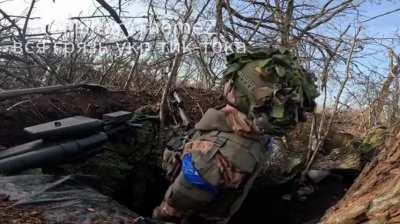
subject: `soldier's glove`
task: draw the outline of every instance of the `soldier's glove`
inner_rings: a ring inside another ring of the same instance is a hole
[[[181,154],[183,154],[179,151],[174,151],[166,149],[163,153],[162,167],[166,173],[166,176],[168,180],[172,182],[178,175],[180,171],[181,165]]]

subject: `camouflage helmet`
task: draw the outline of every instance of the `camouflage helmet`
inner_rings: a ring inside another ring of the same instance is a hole
[[[232,87],[231,93],[234,97],[229,97],[225,94],[228,102],[237,108],[242,112],[250,116],[262,112],[266,119],[270,130],[266,130],[268,134],[280,135],[287,129],[292,127],[298,122],[304,120],[304,112],[310,112],[314,110],[315,106],[315,98],[319,95],[315,83],[315,77],[310,73],[305,71],[298,63],[296,58],[286,49],[258,49],[254,50],[250,50],[245,53],[238,53],[232,54],[227,57],[227,68],[224,74],[225,83]]]

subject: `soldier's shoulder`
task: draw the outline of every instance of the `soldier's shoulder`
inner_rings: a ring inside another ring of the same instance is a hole
[[[211,108],[207,110],[207,111],[203,116],[199,122],[195,125],[195,129],[202,131],[214,131],[212,130],[227,132],[231,132],[232,130],[228,124],[226,120],[226,118],[225,113],[219,110],[213,109],[215,108]]]

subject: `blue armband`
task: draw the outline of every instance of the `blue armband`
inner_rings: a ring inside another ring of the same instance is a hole
[[[189,152],[188,154],[184,155],[182,162],[182,169],[183,175],[186,181],[192,185],[200,189],[208,192],[214,195],[218,192],[217,188],[209,183],[201,177],[198,171],[193,164],[192,160],[192,156]]]

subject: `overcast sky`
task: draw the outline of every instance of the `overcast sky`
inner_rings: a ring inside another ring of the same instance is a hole
[[[36,6],[33,12],[33,17],[41,17],[41,20],[35,20],[34,25],[40,25],[49,24],[53,22],[60,23],[64,23],[70,17],[79,15],[81,13],[86,16],[89,11],[93,11],[94,7],[94,2],[91,0],[56,0],[54,3],[53,0],[41,0],[36,3]],[[10,14],[17,15],[24,15],[27,11],[28,8],[31,1],[29,0],[11,0],[13,1],[5,2],[0,5],[4,10]]]

